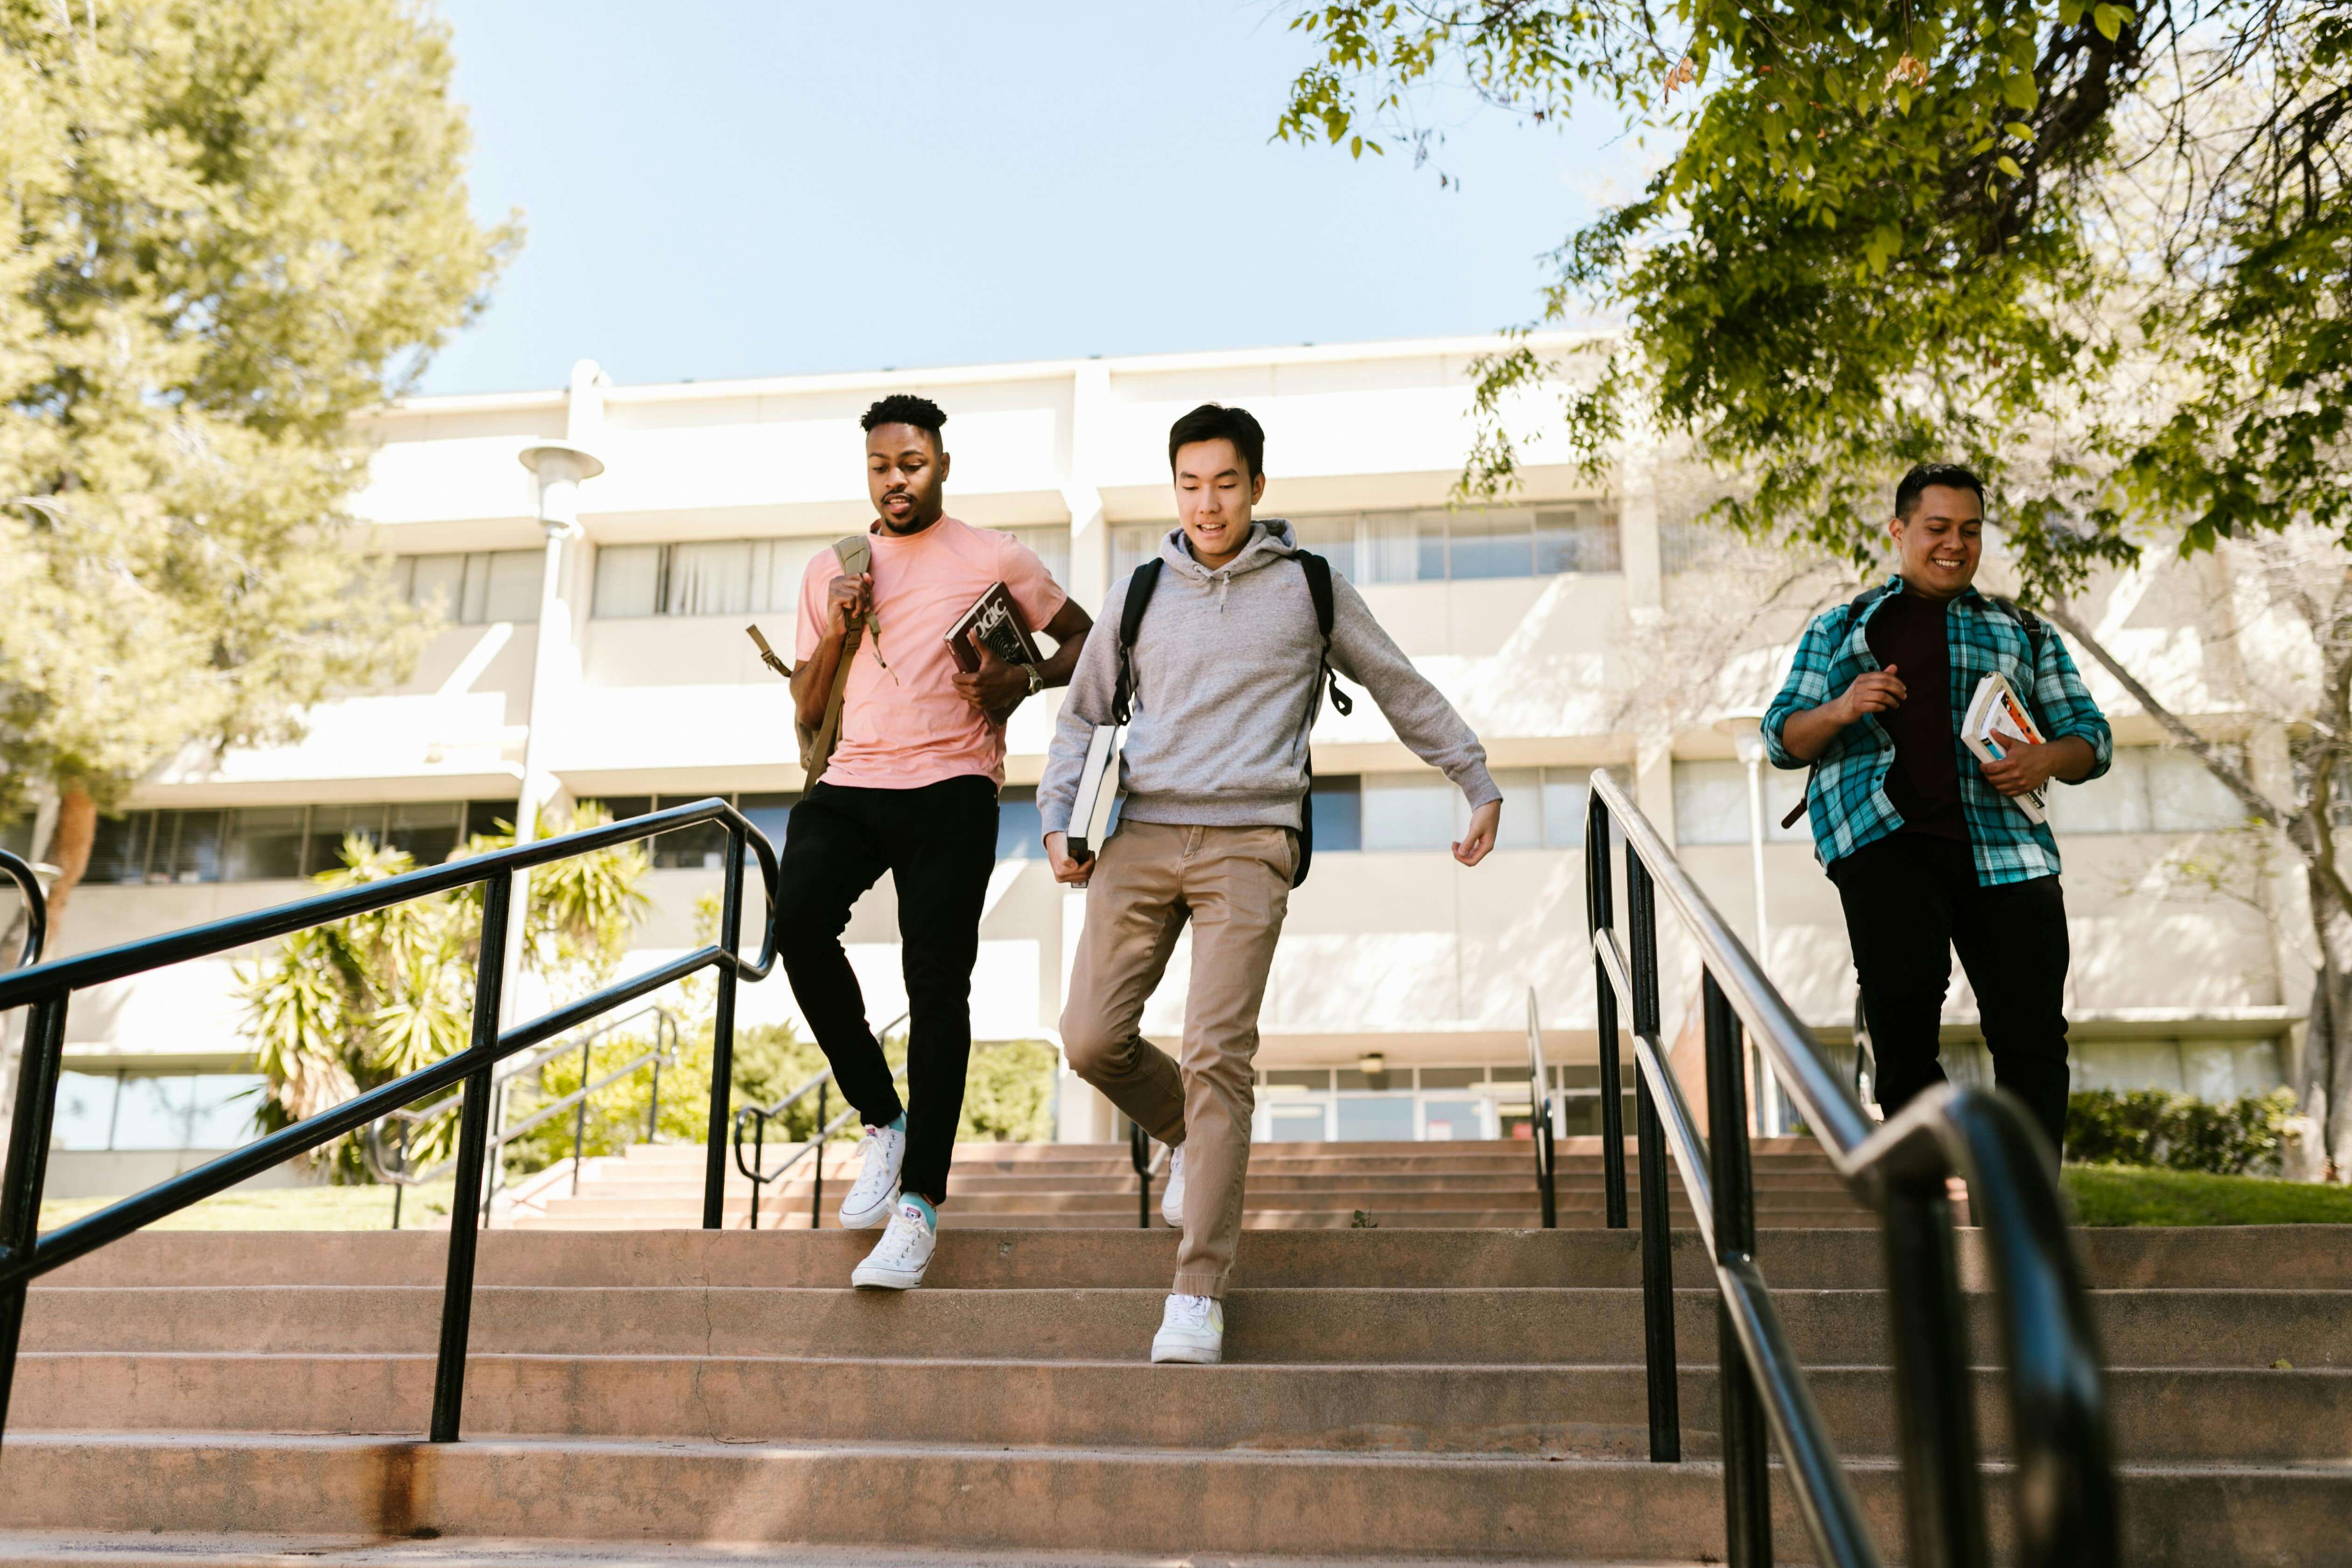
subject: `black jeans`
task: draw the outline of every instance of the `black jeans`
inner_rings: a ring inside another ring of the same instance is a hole
[[[969,991],[978,944],[978,926],[995,856],[998,815],[995,785],[981,775],[964,775],[919,788],[899,790],[815,784],[791,810],[782,853],[775,921],[778,950],[796,999],[835,1074],[836,1088],[869,1125],[883,1125],[906,1111],[908,1134],[901,1188],[940,1203],[945,1193],[964,1091],[971,1044]],[[910,1018],[907,1100],[903,1104],[866,1016],[862,992],[840,941],[853,904],[887,869],[895,881]]]
[[[2056,1150],[2062,1149],[2069,1082],[2063,991],[2071,954],[2060,880],[2055,875],[1989,888],[1978,886],[1969,846],[1960,841],[1897,832],[1832,864],[1829,873],[1841,895],[1877,1068],[1878,1100],[1889,1116],[1928,1087],[1947,1080],[1938,1059],[1938,1030],[1955,949],[1975,992],[1997,1085],[2022,1100]]]

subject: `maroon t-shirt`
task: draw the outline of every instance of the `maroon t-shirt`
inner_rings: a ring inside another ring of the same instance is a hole
[[[1880,603],[1869,617],[1865,638],[1882,668],[1893,666],[1907,694],[1898,706],[1876,716],[1895,742],[1895,758],[1885,785],[1889,800],[1903,818],[1903,831],[1967,841],[1967,827],[1958,784],[1956,728],[1950,710],[1946,603],[1899,591]]]

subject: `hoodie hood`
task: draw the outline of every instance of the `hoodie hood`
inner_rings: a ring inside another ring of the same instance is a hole
[[[1171,566],[1193,581],[1205,584],[1249,573],[1295,554],[1298,547],[1291,526],[1286,519],[1254,518],[1251,532],[1239,552],[1223,566],[1213,570],[1201,564],[1192,552],[1181,527],[1172,528],[1163,540],[1160,557]]]

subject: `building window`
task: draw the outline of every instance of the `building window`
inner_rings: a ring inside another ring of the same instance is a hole
[[[1735,760],[1676,762],[1672,765],[1676,840],[1681,845],[1748,844],[1751,837],[1748,774],[1746,765]],[[1764,837],[1769,843],[1811,841],[1811,832],[1804,817],[1784,829],[1780,822],[1803,796],[1808,774],[1801,771],[1763,768]]]
[[[1470,809],[1467,801],[1451,782],[1433,771],[1426,773],[1363,775],[1360,781],[1360,846],[1364,850],[1406,852],[1447,849],[1466,832]],[[1495,769],[1493,778],[1505,796],[1496,845],[1497,849],[1573,848],[1582,846],[1591,768]],[[1318,849],[1323,849],[1321,795],[1318,793]],[[1327,781],[1318,778],[1315,785],[1319,793]]]
[[[1162,540],[1170,531],[1171,524],[1118,524],[1111,529],[1111,582],[1115,584],[1122,581],[1145,561],[1157,556]]]
[[[1005,786],[999,794],[996,858],[1000,861],[1044,859],[1043,822],[1034,786]]]
[[[420,866],[440,863],[457,850],[470,831],[488,832],[488,817],[512,818],[511,802],[438,802],[138,811],[100,819],[85,881],[102,884],[237,882],[299,879],[341,866],[343,840],[352,835],[369,844],[407,849]]]
[[[2132,833],[2179,833],[2221,830],[2242,826],[2246,818],[2242,804],[2190,753],[2158,746],[2116,746],[2109,772],[2079,786],[2054,783],[2048,793],[2050,825],[2054,831],[2070,835]]]
[[[258,1074],[142,1074],[62,1072],[51,1132],[53,1147],[68,1151],[152,1151],[227,1150],[249,1142],[267,1081]]]
[[[1056,584],[1067,591],[1071,567],[1071,540],[1069,528],[1064,525],[1020,526],[1004,530],[1034,553]]]
[[[537,621],[544,563],[543,552],[534,550],[405,555],[394,561],[394,584],[408,604],[431,610],[451,625]]]
[[[1538,508],[1493,508],[1358,512],[1302,517],[1291,521],[1299,545],[1326,557],[1338,574],[1359,584],[1522,578],[1575,573],[1617,573],[1622,570],[1619,526],[1614,509],[1602,502],[1589,501]],[[1115,582],[1157,553],[1169,524],[1123,524],[1112,529],[1112,575]]]
[[[596,561],[591,615],[602,618],[661,616],[700,616],[796,613],[802,580],[812,560],[830,549],[835,540],[812,535],[783,538],[599,547]]]

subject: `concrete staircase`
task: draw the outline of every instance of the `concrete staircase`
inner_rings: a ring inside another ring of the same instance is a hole
[[[35,1290],[0,1473],[0,1560],[65,1563],[722,1562],[788,1542],[796,1560],[873,1562],[872,1549],[924,1550],[955,1562],[1288,1556],[1699,1563],[1722,1555],[1712,1289],[1687,1233],[1676,1251],[1685,1462],[1646,1464],[1637,1241],[1625,1232],[1379,1229],[1267,1231],[1244,1239],[1224,1366],[1151,1367],[1144,1359],[1175,1251],[1167,1232],[962,1229],[944,1235],[928,1289],[900,1297],[842,1288],[869,1237],[838,1233],[497,1232],[483,1237],[463,1444],[425,1446],[446,1237],[419,1234],[141,1235],[62,1270]],[[2352,1561],[2352,1226],[2087,1234],[2126,1478],[2128,1561],[2148,1568]],[[1903,1556],[1877,1237],[1858,1228],[1766,1231],[1759,1252],[1819,1401],[1891,1562]],[[1785,1495],[1777,1525],[1783,1561],[1807,1557]],[[1989,1447],[2007,1449],[1991,1375],[1981,1381]],[[1964,1233],[1966,1277],[1984,1278],[1976,1233]]]
[[[1470,1142],[1281,1142],[1253,1145],[1244,1223],[1254,1229],[1351,1228],[1360,1214],[1380,1227],[1534,1227],[1541,1222],[1530,1144],[1502,1141]],[[1136,1227],[1139,1221],[1137,1180],[1125,1145],[982,1143],[959,1146],[942,1225],[1025,1229]],[[700,1224],[704,1153],[695,1145],[636,1145],[622,1155],[585,1161],[575,1195],[567,1179],[499,1219],[516,1227],[561,1229],[686,1228]],[[1755,1145],[1759,1224],[1814,1227],[1871,1223],[1869,1215],[1847,1195],[1812,1139],[1759,1140]],[[1599,1226],[1603,1216],[1601,1139],[1579,1137],[1557,1143],[1558,1219],[1562,1226]],[[760,1229],[809,1227],[813,1171],[807,1160],[784,1179],[769,1184],[760,1199]],[[825,1153],[825,1226],[856,1173],[856,1144],[830,1144]],[[725,1222],[730,1228],[746,1226],[751,1187],[730,1165]],[[767,1168],[775,1169],[797,1146],[768,1152]],[[1673,1184],[1678,1220],[1687,1222],[1678,1184]],[[1156,1226],[1160,1177],[1154,1176],[1152,1224]]]

